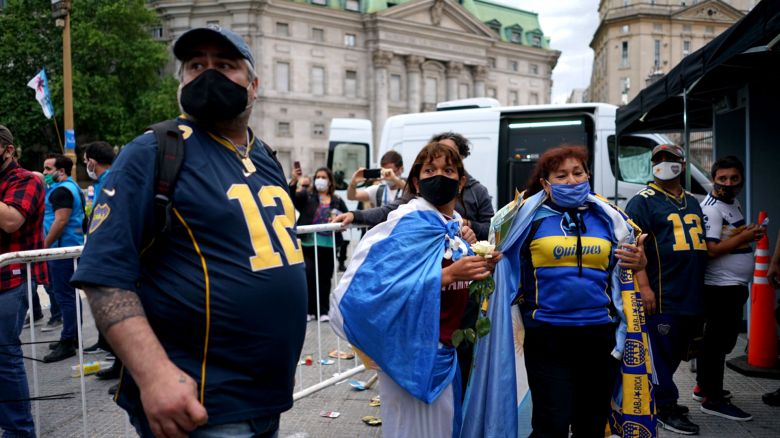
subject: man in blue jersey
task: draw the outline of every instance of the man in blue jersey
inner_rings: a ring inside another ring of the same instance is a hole
[[[742,189],[744,178],[744,167],[740,160],[732,155],[716,160],[711,171],[714,189],[701,204],[704,217],[707,247],[710,258],[705,272],[703,301],[704,305],[705,328],[701,354],[697,362],[697,384],[693,390],[693,399],[703,402],[700,409],[704,413],[738,421],[750,421],[753,417],[730,402],[731,392],[723,389],[724,365],[725,357],[735,346],[740,329],[744,304],[749,295],[748,284],[753,275],[754,259],[751,243],[762,239],[765,229],[755,224],[746,224],[737,196]]]
[[[186,31],[174,44],[173,53],[181,63],[179,101],[184,115],[176,119],[184,142],[184,158],[175,184],[169,229],[160,233],[154,210],[157,140],[150,131],[124,146],[104,184],[93,211],[89,237],[73,282],[85,288],[97,325],[126,367],[116,397],[142,437],[227,436],[276,437],[280,413],[291,408],[295,366],[299,357],[305,333],[307,289],[301,247],[294,230],[294,211],[283,172],[272,154],[247,126],[259,85],[251,50],[239,35],[217,26]]]
[[[80,188],[70,176],[73,164],[71,159],[61,154],[50,154],[44,162],[43,171],[47,188],[45,203],[44,228],[44,248],[57,248],[83,245],[84,241],[83,225],[84,217],[84,198]],[[63,324],[59,341],[50,345],[52,351],[42,359],[45,363],[54,362],[63,360],[76,355],[77,337],[77,303],[75,289],[68,283],[74,271],[73,259],[49,260],[48,265],[51,287],[51,298],[55,300],[61,311]]]
[[[652,150],[653,181],[630,200],[625,212],[648,236],[644,244],[648,261],[646,269],[636,274],[647,317],[647,324],[654,365],[659,384],[654,387],[659,423],[666,429],[682,434],[698,434],[699,427],[687,418],[688,409],[677,404],[679,393],[672,377],[683,359],[688,360],[693,339],[700,336],[701,328],[703,278],[707,257],[701,208],[697,200],[682,188],[681,180],[685,166],[684,151],[677,145],[658,145]]]
[[[93,184],[94,196],[93,200],[97,200],[103,184],[110,171],[110,168],[115,158],[114,148],[109,143],[102,141],[95,141],[85,145],[84,162],[89,179],[95,181]]]

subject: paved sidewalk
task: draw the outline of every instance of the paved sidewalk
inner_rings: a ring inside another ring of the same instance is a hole
[[[360,420],[367,415],[380,416],[379,408],[368,406],[370,398],[378,394],[376,388],[360,392],[353,390],[347,382],[328,388],[298,401],[293,408],[282,416],[280,438],[357,437],[381,437],[381,427],[370,427]],[[740,423],[700,413],[698,404],[690,398],[690,392],[695,382],[695,376],[684,362],[675,377],[681,392],[680,403],[691,408],[691,420],[700,425],[702,437],[780,437],[780,408],[773,408],[761,403],[761,394],[778,388],[780,381],[745,377],[727,368],[725,387],[734,393],[734,403],[755,416],[753,421]],[[39,428],[43,437],[83,437],[83,428],[79,379],[70,377],[71,367],[79,361],[76,357],[58,363],[37,365],[41,396],[71,392],[76,396],[72,399],[36,402],[40,410]],[[93,376],[86,376],[85,381],[87,403],[87,436],[92,437],[136,437],[134,431],[128,426],[124,413],[115,405],[106,391],[115,381],[99,381]],[[318,347],[316,339],[317,322],[309,322],[307,332],[307,338],[303,353],[313,355],[315,366],[300,366],[296,391],[319,381],[319,368],[316,364]],[[85,300],[84,347],[92,345],[97,340],[97,333]],[[337,339],[326,323],[321,325],[323,357],[336,348]],[[330,378],[337,370],[338,364],[321,366],[323,379]],[[36,327],[37,340],[57,340],[59,332],[41,333]],[[746,342],[742,334],[733,356],[744,354]],[[319,416],[322,411],[340,411],[339,418],[326,418]],[[48,350],[47,344],[38,344],[36,357],[41,358]],[[355,365],[354,360],[341,360],[342,371]],[[32,363],[27,359],[28,378],[32,390]],[[364,372],[353,378],[365,381],[374,373]],[[679,435],[661,430],[659,437],[676,437]],[[84,360],[100,360],[104,355],[87,355]],[[23,342],[29,341],[30,329],[23,331]],[[27,346],[24,353],[29,357],[31,348]],[[343,342],[340,349],[347,348]]]

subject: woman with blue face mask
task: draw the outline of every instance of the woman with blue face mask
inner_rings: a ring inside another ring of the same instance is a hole
[[[633,243],[636,230],[606,202],[591,193],[586,149],[578,146],[562,145],[544,152],[537,163],[524,195],[523,208],[535,208],[526,236],[514,246],[520,254],[505,253],[506,257],[520,257],[519,296],[515,301],[519,307],[525,329],[523,348],[533,406],[532,421],[533,437],[568,437],[570,428],[575,437],[603,436],[610,411],[610,400],[616,384],[625,335],[623,305],[619,290],[615,291],[613,280],[618,264],[625,269],[642,270],[646,262],[642,251]]]

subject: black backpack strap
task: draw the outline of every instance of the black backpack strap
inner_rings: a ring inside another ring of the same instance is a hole
[[[379,186],[377,187],[375,203],[375,207],[380,207],[384,205],[383,200],[383,196],[386,189],[386,188],[385,184],[379,184]]]
[[[270,156],[275,163],[278,168],[282,173],[284,176],[284,172],[281,164],[278,160],[276,151],[274,150],[263,141],[260,139],[256,137],[256,140],[263,146],[266,151]]]
[[[152,125],[149,129],[153,131],[158,144],[156,164],[154,210],[155,228],[155,237],[170,230],[171,224],[172,201],[176,183],[184,157],[184,142],[176,118]]]

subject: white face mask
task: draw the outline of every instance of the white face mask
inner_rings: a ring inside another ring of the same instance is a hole
[[[661,162],[653,166],[653,176],[658,179],[662,181],[667,181],[672,180],[676,178],[682,173],[683,169],[683,163],[675,162]]]
[[[95,180],[99,179],[98,178],[98,176],[96,172],[94,167],[90,168],[90,167],[87,163],[86,170],[86,171],[90,179]]]
[[[320,192],[326,192],[329,186],[329,182],[327,178],[316,178],[314,182],[314,183],[315,188]]]

